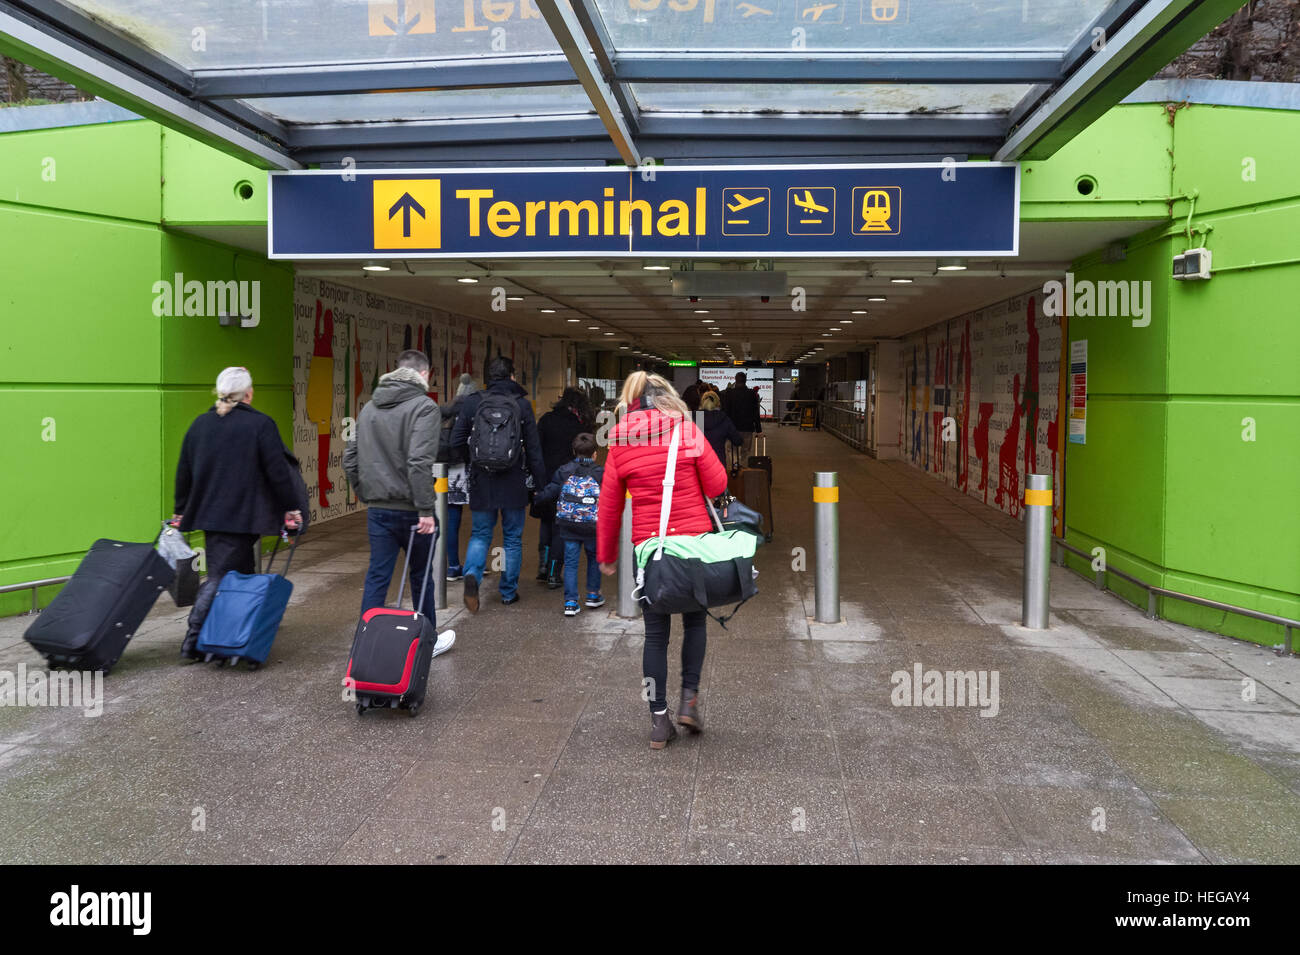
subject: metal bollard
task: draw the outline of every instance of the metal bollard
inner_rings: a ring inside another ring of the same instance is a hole
[[[840,623],[838,566],[839,562],[839,536],[838,509],[839,493],[837,472],[815,472],[813,489],[816,561],[815,576],[815,621],[819,623]]]
[[[1051,474],[1028,474],[1024,495],[1025,513],[1025,536],[1022,626],[1028,629],[1042,630],[1048,629],[1050,609],[1050,565],[1053,495]]]
[[[632,508],[631,495],[627,494],[621,525],[617,578],[619,594],[618,605],[618,617],[629,619],[639,616],[638,602],[632,595],[636,585],[636,573],[635,556],[632,541]]]
[[[436,538],[433,564],[434,606],[437,611],[447,609],[446,583],[447,565],[445,530],[447,524],[448,506],[447,502],[448,482],[448,465],[444,463],[434,463],[433,468],[435,483],[435,514],[438,531]]]

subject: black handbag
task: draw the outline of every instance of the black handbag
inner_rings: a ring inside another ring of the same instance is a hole
[[[755,544],[760,545],[765,542],[762,514],[730,495],[725,494],[719,498],[717,506],[718,520],[722,529],[742,531],[754,535],[757,539]]]
[[[672,435],[664,480],[658,536],[644,541],[636,547],[637,587],[633,594],[645,609],[668,614],[704,611],[724,627],[746,601],[757,593],[753,557],[757,542],[755,535],[746,531],[724,529],[708,497],[704,501],[719,531],[696,535],[667,535],[680,434],[678,426]],[[737,604],[729,614],[718,616],[710,612],[710,608],[733,604]]]

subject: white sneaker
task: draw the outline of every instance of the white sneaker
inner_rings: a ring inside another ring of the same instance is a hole
[[[454,630],[447,630],[440,634],[436,640],[431,659],[451,649],[456,639],[456,635]]]

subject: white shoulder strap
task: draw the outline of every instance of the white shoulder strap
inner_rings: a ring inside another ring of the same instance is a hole
[[[654,560],[659,560],[662,554],[669,521],[673,489],[675,482],[676,464],[680,438],[681,426],[679,422],[674,425],[670,443],[665,474],[662,484],[661,508],[659,526],[659,541]]]

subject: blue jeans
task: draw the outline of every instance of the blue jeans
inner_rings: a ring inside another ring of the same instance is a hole
[[[599,593],[601,585],[601,575],[596,556],[596,540],[566,539],[564,541],[564,596],[566,602],[578,600],[577,583],[579,562],[582,551],[585,550],[587,555],[587,570],[586,575],[587,593]]]
[[[499,513],[501,520],[505,559],[505,568],[498,588],[501,597],[508,600],[516,596],[518,581],[522,563],[522,534],[525,522],[526,508],[499,510],[471,510],[472,520],[472,529],[465,556],[464,575],[481,582],[488,552]]]
[[[399,551],[405,550],[409,543],[411,527],[419,521],[418,512],[370,507],[367,512],[367,518],[370,547],[370,564],[365,580],[362,608],[362,613],[384,605]],[[409,579],[413,605],[418,607],[423,590],[428,559],[435,535],[431,534],[416,534],[410,557]],[[433,621],[435,617],[433,600],[426,602],[423,612]]]
[[[447,525],[445,530],[446,564],[448,570],[460,568],[459,559],[459,538],[462,516],[465,505],[449,505],[447,511]]]

